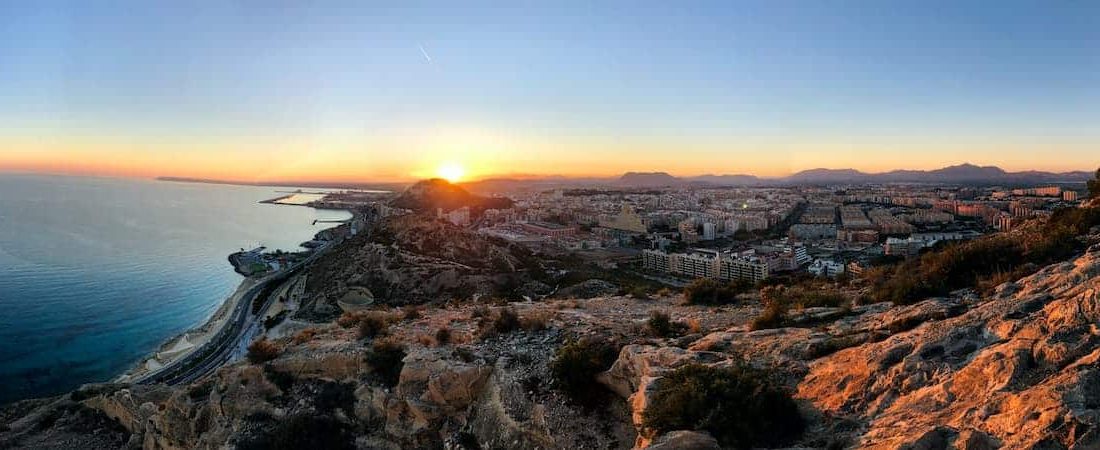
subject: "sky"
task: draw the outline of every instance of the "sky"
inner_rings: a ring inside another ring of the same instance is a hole
[[[678,175],[749,173],[775,177],[810,168],[928,169],[966,162],[1019,170],[1090,170],[1100,165],[1100,2],[835,1],[609,2],[283,2],[51,2],[0,2],[0,170],[126,176],[186,176],[243,180],[403,181],[446,173],[472,179],[496,176],[607,176],[629,171],[665,171]]]

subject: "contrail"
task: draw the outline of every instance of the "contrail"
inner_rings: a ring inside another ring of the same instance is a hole
[[[429,64],[433,61],[432,60],[430,56],[426,51],[422,44],[418,44],[419,49],[422,54]]]

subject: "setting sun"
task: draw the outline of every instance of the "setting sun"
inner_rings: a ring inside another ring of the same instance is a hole
[[[465,173],[465,171],[462,166],[455,164],[446,164],[437,169],[437,176],[453,183],[456,182],[461,181]]]

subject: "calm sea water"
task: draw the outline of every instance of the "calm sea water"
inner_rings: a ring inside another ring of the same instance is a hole
[[[23,398],[58,394],[88,382],[106,381],[125,371],[170,337],[204,322],[241,281],[227,261],[228,253],[262,244],[271,249],[294,250],[327,224],[312,225],[313,219],[345,219],[351,215],[342,211],[321,211],[303,207],[256,203],[279,195],[276,188],[229,186],[118,179],[0,174],[0,403]]]

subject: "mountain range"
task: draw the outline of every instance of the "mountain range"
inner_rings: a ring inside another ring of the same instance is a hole
[[[764,178],[744,174],[724,175],[706,175],[691,177],[676,177],[664,172],[628,172],[615,181],[616,185],[634,187],[654,187],[696,185],[750,186],[816,184],[879,183],[980,184],[1025,184],[1048,183],[1072,183],[1083,182],[1093,177],[1093,173],[1084,171],[1057,173],[1038,171],[1008,172],[996,166],[979,166],[967,163],[933,170],[897,170],[879,173],[867,173],[852,169],[813,169],[801,171],[786,177]]]

